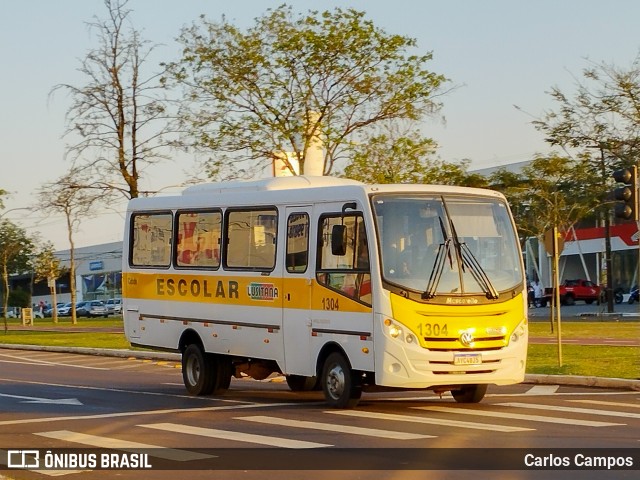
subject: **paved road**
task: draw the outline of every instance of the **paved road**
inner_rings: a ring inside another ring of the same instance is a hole
[[[542,448],[559,455],[569,446],[582,455],[595,449],[614,448],[617,456],[632,447],[637,454],[640,428],[640,392],[620,390],[581,388],[553,385],[521,385],[491,388],[482,404],[459,405],[449,396],[439,396],[426,392],[394,392],[365,394],[357,410],[328,410],[319,392],[291,393],[280,377],[260,382],[235,378],[229,392],[225,396],[192,397],[185,394],[178,362],[90,356],[66,353],[11,350],[0,350],[0,464],[7,463],[8,449],[69,449],[73,452],[95,452],[83,449],[109,448],[147,453],[154,470],[130,472],[87,468],[80,478],[194,478],[211,478],[214,469],[216,479],[301,479],[301,471],[285,471],[286,467],[309,470],[302,475],[313,480],[333,477],[343,479],[421,479],[433,477],[422,467],[450,470],[446,476],[438,473],[437,478],[468,478],[469,471],[456,469],[469,463],[485,462],[497,469],[514,454],[521,471],[486,472],[492,478],[567,478],[566,472],[530,471],[520,464],[525,454]],[[0,473],[14,479],[33,479],[72,475],[78,470],[58,467],[55,471],[13,470]],[[637,471],[605,472],[581,469],[580,478],[636,478]]]

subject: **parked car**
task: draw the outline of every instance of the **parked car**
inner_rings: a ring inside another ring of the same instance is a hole
[[[79,302],[76,306],[76,315],[79,317],[85,316],[88,317],[95,317],[102,316],[107,317],[108,315],[107,309],[102,301],[93,300],[94,301]]]
[[[58,308],[58,316],[70,316],[71,314],[72,303],[65,303],[65,304]]]
[[[53,315],[53,306],[48,306],[44,311],[44,316],[47,317],[52,317]],[[66,304],[63,302],[59,302],[58,304],[57,302],[58,315],[60,315],[60,309]]]
[[[113,299],[108,299],[105,305],[107,309],[107,313],[110,314],[118,315],[122,313],[122,299],[118,298],[111,298]]]

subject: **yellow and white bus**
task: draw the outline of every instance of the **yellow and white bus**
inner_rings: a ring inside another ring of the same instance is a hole
[[[185,189],[181,196],[131,199],[126,216],[123,263],[123,313],[127,338],[134,345],[181,352],[184,383],[189,393],[200,396],[227,390],[233,375],[263,379],[276,372],[285,375],[290,389],[297,391],[322,387],[327,403],[338,408],[355,407],[363,390],[379,387],[449,391],[458,402],[479,402],[490,384],[505,385],[523,381],[528,341],[526,285],[519,242],[507,202],[499,192],[461,187],[418,185],[368,185],[345,179],[297,176],[254,181],[196,185]]]

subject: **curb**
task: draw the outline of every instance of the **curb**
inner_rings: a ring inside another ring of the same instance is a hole
[[[149,351],[141,351],[122,349],[109,349],[54,346],[42,346],[11,344],[0,344],[0,349],[42,351],[66,353],[75,353],[88,355],[131,358],[172,361],[180,362],[182,356],[178,353]],[[615,378],[560,375],[526,374],[523,383],[545,385],[582,386],[601,388],[607,388],[640,391],[640,380],[635,380]]]

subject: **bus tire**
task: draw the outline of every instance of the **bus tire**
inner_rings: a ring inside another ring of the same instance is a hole
[[[314,390],[317,383],[317,377],[310,377],[298,375],[286,375],[286,381],[291,391],[295,392],[310,391]]]
[[[322,386],[325,398],[329,406],[333,408],[353,408],[357,405],[362,393],[362,388],[360,382],[348,362],[342,353],[334,352],[329,355],[324,363],[321,378]]]
[[[233,365],[229,357],[222,356],[218,356],[216,361],[217,367],[217,375],[214,393],[222,393],[227,390],[230,386],[231,380],[233,373]]]
[[[200,396],[212,393],[216,385],[216,363],[214,357],[204,353],[201,347],[196,344],[189,344],[182,355],[182,371],[183,379],[186,389],[190,394]]]
[[[461,388],[457,390],[452,390],[451,392],[456,402],[461,403],[478,403],[482,400],[485,395],[487,388],[487,384],[475,384],[473,385],[466,385]]]

